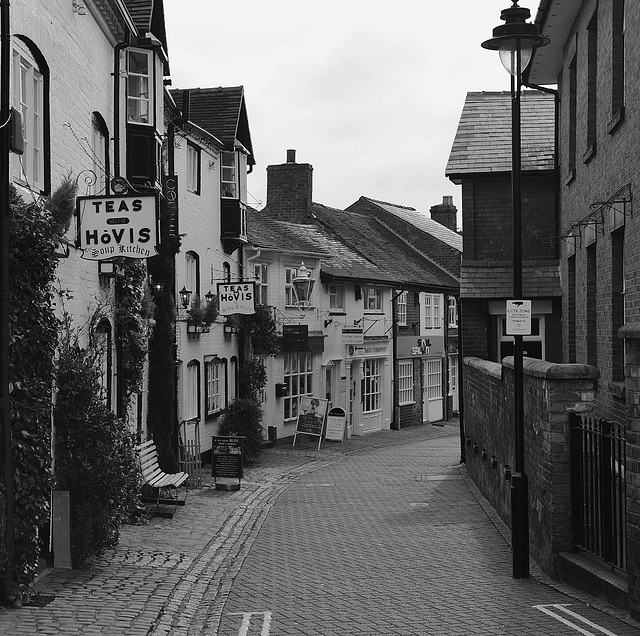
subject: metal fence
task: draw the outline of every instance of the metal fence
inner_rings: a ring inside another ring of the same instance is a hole
[[[614,422],[583,414],[573,414],[571,422],[572,496],[574,544],[622,570],[626,570],[626,548],[625,515],[626,510],[625,487],[625,426]]]

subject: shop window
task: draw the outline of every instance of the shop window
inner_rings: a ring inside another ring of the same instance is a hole
[[[284,382],[287,387],[287,395],[284,399],[284,419],[289,420],[298,417],[299,401],[301,396],[313,394],[313,390],[312,355],[307,353],[300,353],[298,354],[289,354],[285,355],[284,364]]]
[[[413,361],[411,360],[399,362],[398,376],[399,396],[399,405],[414,403],[414,388],[413,365]]]

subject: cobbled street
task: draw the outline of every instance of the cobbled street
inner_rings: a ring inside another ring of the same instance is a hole
[[[120,544],[82,571],[52,570],[42,574],[36,584],[42,606],[26,606],[20,610],[0,610],[0,635],[23,636],[38,634],[143,636],[149,634],[172,636],[405,635],[451,636],[464,635],[639,635],[640,627],[625,614],[568,587],[549,581],[532,563],[532,578],[513,580],[508,532],[460,467],[460,435],[457,420],[441,426],[427,426],[378,433],[341,442],[326,442],[320,451],[314,442],[266,449],[260,461],[247,467],[240,492],[216,490],[209,476],[201,487],[191,490],[185,508],[179,507],[173,519],[154,518],[145,526],[123,526]]]

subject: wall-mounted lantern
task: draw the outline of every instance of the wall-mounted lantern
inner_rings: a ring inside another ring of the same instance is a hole
[[[306,267],[302,261],[297,273],[297,274],[292,281],[293,290],[296,298],[296,306],[303,311],[310,308],[311,305],[310,300],[315,281],[315,279],[311,278],[311,273]]]
[[[190,303],[192,292],[184,286],[179,292],[180,301],[184,309],[188,308]]]

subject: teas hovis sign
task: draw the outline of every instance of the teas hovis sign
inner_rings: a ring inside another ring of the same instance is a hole
[[[83,258],[91,260],[101,260],[121,257],[139,259],[152,257],[157,254],[156,246],[159,242],[158,219],[158,202],[156,194],[139,196],[77,197],[77,218],[78,222],[77,245],[84,250]]]
[[[255,297],[254,282],[247,283],[218,283],[217,288],[219,307],[219,315],[226,316],[236,314],[243,314],[247,315],[255,313]]]

